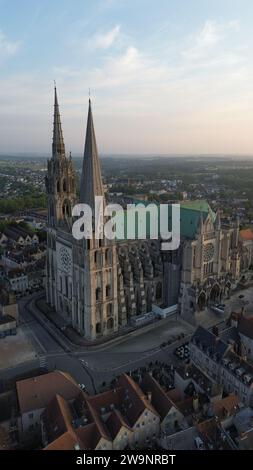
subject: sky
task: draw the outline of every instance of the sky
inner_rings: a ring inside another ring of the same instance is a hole
[[[51,152],[52,133],[53,87],[56,80],[66,148],[74,153],[83,153],[89,91],[91,96],[98,146],[100,154],[253,154],[253,0],[35,0],[0,0],[0,154],[34,152],[47,155]]]

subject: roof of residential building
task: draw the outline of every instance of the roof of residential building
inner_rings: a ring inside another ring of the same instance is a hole
[[[240,399],[239,396],[233,393],[220,400],[215,401],[212,406],[215,417],[216,416],[221,419],[228,416],[235,415],[239,408]]]
[[[143,392],[133,379],[126,374],[122,374],[119,379],[117,386],[114,390],[110,390],[94,396],[85,398],[89,410],[101,433],[106,438],[108,438],[109,434],[108,428],[105,423],[101,420],[101,414],[104,412],[108,412],[117,409],[121,416],[121,424],[127,427],[132,427],[139,418],[145,409],[149,409],[153,414],[157,415],[156,411]]]
[[[244,230],[240,230],[240,237],[245,241],[251,241],[249,240],[253,241],[253,231],[250,229],[242,229]]]
[[[161,418],[162,421],[165,418],[172,407],[177,407],[174,403],[162,388],[158,382],[149,374],[146,374],[144,377],[141,385],[146,394],[150,393],[150,402]]]
[[[175,389],[172,389],[168,391],[167,392],[168,397],[175,403],[180,402],[182,399],[182,395],[181,391],[177,388],[173,388]]]
[[[231,444],[225,436],[219,424],[215,419],[216,418],[212,418],[207,420],[200,423],[196,424],[196,427],[204,441],[204,443],[207,449],[209,448],[215,450],[231,450]]]
[[[196,330],[191,339],[191,342],[195,344],[199,348],[211,356],[217,361],[221,359],[227,351],[229,346],[219,337],[218,338],[215,334],[201,326],[198,326],[197,330]]]
[[[48,438],[51,442],[46,446],[46,450],[54,450],[73,449],[77,445],[82,449],[95,449],[101,438],[111,442],[117,435],[122,427],[131,432],[131,428],[139,418],[144,410],[148,409],[157,416],[157,412],[138,385],[128,375],[124,374],[119,378],[117,388],[104,392],[94,396],[87,396],[83,395],[80,399],[80,392],[71,406],[59,393],[63,395],[61,389],[52,399],[43,413],[43,420],[45,424],[46,434]],[[80,417],[78,418],[76,413],[81,416],[84,414],[90,418],[80,425]],[[166,401],[170,399],[165,395]]]
[[[193,363],[182,367],[177,368],[176,373],[180,375],[183,379],[189,381],[188,385],[184,392],[188,395],[192,396],[196,391],[195,384],[200,388],[201,388],[203,392],[210,396],[216,395],[220,389],[220,385],[219,385],[212,381],[210,377],[205,374],[203,370],[199,368]]]
[[[71,405],[64,398],[57,394],[45,409],[42,415],[42,419],[44,426],[44,434],[48,442],[44,450],[69,450],[80,449],[91,450],[95,449],[102,436],[101,435],[95,423],[89,423],[83,426],[76,426],[75,417],[75,412]]]
[[[70,431],[68,431],[61,435],[50,443],[43,449],[46,450],[75,450],[77,445],[80,449],[80,445],[76,435]]]
[[[94,450],[99,442],[102,436],[99,432],[98,428],[95,423],[92,423],[88,424],[84,427],[79,427],[79,428],[75,430],[75,435],[76,434],[84,449],[89,450]]]
[[[45,408],[54,397],[59,393],[66,399],[72,399],[78,396],[80,392],[80,389],[78,385],[70,375],[64,372],[57,371],[46,374],[18,381],[17,381],[16,385],[19,405],[21,414],[34,410]]]
[[[240,381],[244,383],[246,387],[247,386],[251,386],[253,382],[253,368],[252,364],[245,360],[234,352],[232,351],[228,351],[222,360],[223,367],[224,367]]]
[[[47,435],[50,441],[54,440],[66,432],[73,430],[71,424],[73,417],[68,403],[61,395],[57,394],[55,396],[47,406],[42,415],[46,428]]]
[[[122,427],[123,427],[131,431],[131,428],[128,426],[123,418],[122,414],[116,409],[114,409],[109,416],[106,422],[107,427],[113,440],[115,439]]]
[[[126,408],[126,412],[129,423],[132,425],[136,422],[144,410],[147,409],[153,413],[153,414],[157,415],[156,411],[145,395],[135,381],[130,377],[126,374],[122,374],[119,380],[119,384],[123,389],[124,399]],[[132,403],[131,407],[127,404]]]

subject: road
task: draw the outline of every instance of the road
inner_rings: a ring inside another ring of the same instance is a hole
[[[2,370],[0,375],[4,378],[9,378],[37,367],[45,367],[49,370],[59,369],[70,373],[78,383],[83,383],[91,394],[100,390],[103,382],[110,383],[112,379],[124,371],[128,372],[146,366],[151,362],[159,361],[178,365],[178,359],[172,354],[176,347],[190,338],[194,328],[174,316],[166,321],[158,322],[149,329],[148,328],[134,332],[114,342],[108,343],[96,348],[78,348],[68,341],[63,333],[38,310],[34,302],[36,294],[19,302],[21,321],[37,353],[37,360],[21,364],[14,368]],[[242,292],[244,296],[243,300],[238,299],[239,293],[226,302],[228,306],[226,316],[214,314],[209,311],[205,318],[206,327],[210,327],[214,324],[219,324],[220,329],[224,329],[226,325],[226,319],[230,310],[237,309],[244,305],[246,312],[253,311],[253,289],[248,289]],[[174,342],[164,348],[159,346],[169,340]],[[186,336],[182,339],[177,339],[182,332]]]
[[[109,344],[102,345],[96,350],[89,348],[78,349],[67,340],[63,333],[38,310],[34,302],[36,294],[20,301],[19,305],[21,322],[38,356],[36,360],[21,364],[13,368],[2,370],[0,376],[7,379],[39,367],[45,367],[49,370],[59,369],[70,373],[78,383],[84,383],[91,394],[100,389],[103,382],[109,382],[117,375],[124,371],[130,371],[157,361],[168,361],[168,351],[173,350],[177,343],[170,346],[167,353],[158,346],[169,339],[177,338],[182,332],[190,336],[193,328],[174,318],[158,322],[151,328],[136,331]]]

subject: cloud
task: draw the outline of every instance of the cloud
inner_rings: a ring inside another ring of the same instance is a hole
[[[84,117],[86,110],[89,86],[94,107],[94,113],[101,151],[126,152],[145,152],[196,151],[201,149],[222,151],[222,131],[229,136],[230,121],[235,125],[241,119],[240,132],[247,128],[247,121],[250,115],[250,104],[252,100],[252,79],[253,69],[249,50],[234,37],[240,25],[235,21],[220,23],[208,20],[190,36],[177,42],[176,50],[159,53],[155,50],[145,49],[133,42],[133,38],[127,37],[122,41],[123,32],[119,29],[115,38],[103,42],[101,34],[93,37],[93,48],[96,42],[94,38],[101,37],[96,47],[101,49],[92,53],[92,62],[87,65],[84,60],[73,65],[69,62],[59,63],[43,75],[37,73],[22,75],[15,74],[11,77],[0,77],[0,99],[1,103],[0,118],[0,139],[8,149],[10,123],[15,115],[15,127],[11,129],[25,148],[29,145],[39,149],[47,147],[50,151],[53,101],[52,78],[55,78],[57,82],[64,133],[66,144],[79,151],[83,147]],[[110,44],[114,44],[120,32],[120,41],[116,42],[119,47],[110,49]],[[215,131],[220,133],[220,141],[216,148]],[[236,143],[235,137],[233,142],[226,148],[231,149]],[[90,58],[87,46],[84,53]],[[223,38],[228,41],[223,44]]]
[[[4,31],[0,30],[0,59],[15,55],[19,48],[20,44],[19,42],[10,41],[7,37],[3,32]]]
[[[116,25],[114,28],[107,32],[103,34],[100,33],[95,35],[91,41],[90,42],[91,47],[98,48],[107,49],[113,45],[118,37],[120,32],[120,25]]]
[[[225,23],[219,23],[215,21],[207,20],[201,30],[191,37],[190,40],[192,42],[193,46],[187,49],[182,52],[183,57],[188,60],[196,60],[201,59],[206,56],[206,54],[210,53],[221,40],[225,38],[226,35],[229,31],[238,32],[239,28],[239,21],[235,20],[229,21]]]

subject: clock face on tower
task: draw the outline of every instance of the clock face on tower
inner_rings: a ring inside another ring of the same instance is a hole
[[[61,247],[59,250],[59,260],[61,269],[66,272],[69,273],[71,269],[72,264],[71,255],[69,251],[69,250],[64,247]]]
[[[209,262],[213,259],[214,253],[214,245],[211,243],[209,243],[204,246],[204,262]]]

